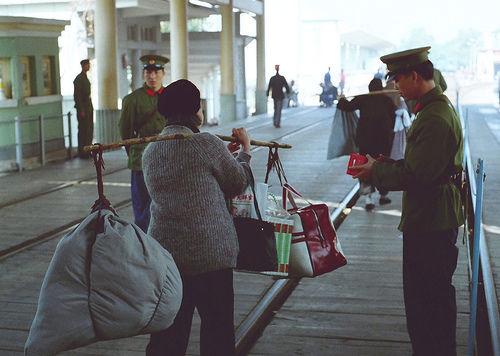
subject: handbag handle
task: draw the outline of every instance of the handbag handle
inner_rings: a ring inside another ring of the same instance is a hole
[[[242,166],[243,166],[247,174],[247,178],[249,179],[249,185],[251,188],[253,194],[254,200],[253,198],[255,210],[258,218],[261,221],[263,221],[260,210],[258,205],[257,200],[255,189],[255,182],[252,170],[249,164],[245,162],[243,162]]]
[[[292,206],[293,210],[299,209],[298,208],[298,207],[293,196],[294,195],[304,199],[309,205],[313,204],[308,200],[304,198],[303,197],[297,190],[288,183],[284,183],[283,186],[282,201],[283,209],[286,210],[287,200],[288,197],[288,200]]]
[[[273,168],[274,168],[276,172],[281,185],[283,186],[284,182],[286,183],[287,181],[283,166],[278,153],[278,147],[269,147],[268,160],[267,165],[267,169],[265,178],[264,182],[267,184],[268,183],[269,175]]]

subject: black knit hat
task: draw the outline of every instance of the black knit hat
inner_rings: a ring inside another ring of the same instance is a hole
[[[382,81],[380,79],[376,78],[375,78],[371,80],[368,87],[369,88],[369,92],[378,91],[384,90],[383,89]]]
[[[174,82],[167,86],[158,97],[158,112],[167,118],[167,119],[182,116],[186,116],[196,114],[200,108],[200,92],[196,86],[188,80],[182,79]]]

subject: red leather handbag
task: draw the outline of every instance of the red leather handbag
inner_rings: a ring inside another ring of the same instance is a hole
[[[315,277],[330,272],[347,264],[347,261],[342,252],[335,229],[331,222],[328,206],[325,204],[313,204],[309,202],[307,206],[299,208],[295,202],[294,195],[302,198],[301,194],[288,184],[281,161],[279,157],[277,148],[270,148],[269,151],[267,169],[265,181],[267,184],[270,172],[274,169],[283,188],[283,197],[282,195],[283,208],[289,212],[294,222],[290,252],[289,267],[289,275],[293,277]],[[292,208],[287,210],[287,201],[291,204]]]
[[[310,204],[307,206],[298,208],[294,200],[293,195],[302,196],[296,190],[287,183],[283,184],[283,207],[286,208],[287,198],[293,207],[287,211],[292,215],[294,222],[290,254],[290,275],[296,277],[315,277],[330,272],[347,264],[347,261],[341,250],[335,229],[331,222],[328,206],[325,204]]]

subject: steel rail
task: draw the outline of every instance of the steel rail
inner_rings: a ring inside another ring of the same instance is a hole
[[[480,236],[480,242],[479,247],[482,282],[479,286],[483,291],[486,302],[486,306],[490,332],[491,347],[493,352],[492,356],[500,356],[500,321],[497,296],[487,241],[486,241],[483,227],[481,227]],[[476,190],[475,169],[472,160],[468,138],[468,130],[466,130],[468,123],[463,117],[461,105],[457,102],[458,111],[462,122],[464,133],[464,152],[467,177],[472,204],[473,211],[476,212],[476,202],[474,198],[476,194]],[[470,252],[468,257],[471,258]]]
[[[95,179],[95,175],[91,175],[91,176],[80,178],[76,180],[58,185],[54,187],[38,192],[33,193],[27,196],[14,199],[0,204],[0,209],[1,209],[27,201],[55,192],[68,188],[72,187],[81,183],[84,182]],[[315,110],[317,108],[310,108],[297,113],[293,113],[283,118],[284,121],[307,114],[311,111]],[[257,129],[271,125],[271,121],[263,123],[248,127],[247,130],[250,132]],[[106,176],[120,171],[127,170],[127,167],[123,167],[114,170],[105,172],[103,175]],[[287,135],[285,135],[274,139],[280,139]],[[254,123],[252,121],[248,123]]]
[[[75,220],[32,238],[26,240],[22,242],[0,250],[0,261],[1,261],[18,253],[34,246],[57,237],[74,229],[85,218],[79,218]],[[325,121],[330,119],[329,116],[310,125],[299,128],[277,137],[274,139],[279,139],[291,137],[298,134],[311,129],[321,124]],[[126,199],[113,206],[118,209],[131,205],[131,199]],[[251,152],[255,152],[267,147],[260,146],[251,148]],[[49,194],[41,192],[38,196]],[[68,183],[74,186],[77,182]],[[95,179],[95,175],[93,177],[86,180]],[[119,169],[111,173],[116,173]],[[85,181],[82,180],[78,182]]]
[[[95,174],[73,181],[61,184],[56,186],[39,192],[33,193],[31,195],[10,200],[10,201],[0,204],[0,209],[1,209],[27,201],[37,198],[41,196],[45,195],[74,186],[90,180],[95,180]],[[123,167],[108,171],[102,175],[106,176],[128,169],[127,167]]]

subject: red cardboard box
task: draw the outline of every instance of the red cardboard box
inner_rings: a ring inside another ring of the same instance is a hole
[[[351,153],[350,158],[348,164],[346,173],[353,176],[359,173],[360,169],[349,168],[354,165],[360,165],[368,162],[368,160],[366,156],[361,154],[355,153]]]

